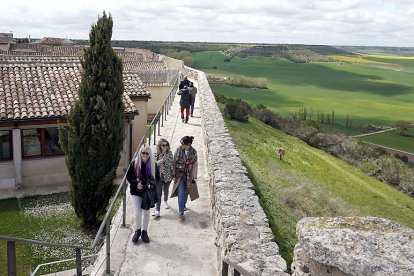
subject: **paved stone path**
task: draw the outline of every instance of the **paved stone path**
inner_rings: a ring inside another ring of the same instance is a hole
[[[211,222],[212,216],[210,194],[208,186],[208,177],[206,159],[206,149],[204,145],[203,131],[201,127],[200,98],[196,96],[196,107],[194,111],[194,117],[190,117],[188,124],[182,123],[179,112],[179,96],[176,95],[174,102],[166,121],[161,129],[161,134],[158,138],[163,137],[170,141],[173,151],[179,146],[180,139],[185,135],[194,136],[193,146],[197,150],[199,167],[198,172],[198,185],[200,198],[192,202],[188,200],[187,206],[189,210],[185,213],[186,217],[184,222],[179,221],[177,197],[168,200],[172,209],[164,209],[161,204],[161,216],[158,220],[151,216],[148,231],[151,242],[145,245],[140,238],[138,245],[134,245],[131,241],[133,234],[133,211],[129,201],[129,190],[127,194],[127,220],[128,228],[120,228],[122,207],[114,218],[111,233],[112,244],[111,255],[111,269],[117,275],[218,275],[217,264],[217,249],[214,244],[216,235]],[[90,275],[103,275],[105,268],[105,250],[101,250],[100,255]],[[172,183],[169,190],[171,194]]]

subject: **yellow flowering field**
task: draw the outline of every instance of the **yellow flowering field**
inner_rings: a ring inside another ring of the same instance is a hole
[[[366,54],[362,54],[359,56],[363,57],[367,57],[378,58],[384,59],[401,60],[414,60],[414,56],[404,56],[386,55],[382,55]]]
[[[334,59],[346,62],[358,63],[362,63],[381,64],[387,64],[389,63],[374,61],[368,60],[363,58],[363,55],[355,56],[356,57],[337,55],[330,55],[329,57],[333,59]]]

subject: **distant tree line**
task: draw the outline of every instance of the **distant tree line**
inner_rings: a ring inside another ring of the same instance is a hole
[[[215,94],[217,102],[224,104],[224,115],[229,118],[245,122],[247,121],[249,116],[253,117],[268,125],[281,130],[288,134],[299,138],[311,146],[322,150],[358,168],[369,176],[393,186],[414,198],[414,169],[407,159],[397,155],[394,156],[386,152],[384,149],[370,146],[354,138],[346,136],[342,134],[329,132],[322,130],[318,122],[313,120],[303,120],[294,116],[284,116],[270,110],[265,105],[258,105],[254,107],[241,100],[228,98],[222,95]],[[329,118],[334,117],[334,112]],[[304,110],[302,110],[302,116],[304,116]]]
[[[246,57],[251,56],[260,56],[284,59],[297,63],[322,62],[329,62],[334,61],[330,57],[323,55],[304,47],[303,45],[287,44],[278,44],[276,45],[252,45],[249,47],[230,48],[228,52],[230,56]]]

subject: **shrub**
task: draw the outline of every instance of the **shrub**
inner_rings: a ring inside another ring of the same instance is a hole
[[[302,126],[296,130],[296,135],[294,135],[308,144],[312,146],[317,142],[315,140],[314,142],[314,137],[320,132],[315,128],[310,126]]]
[[[395,126],[398,130],[398,133],[403,136],[407,135],[407,132],[410,125],[410,123],[406,121],[397,121],[395,125]]]
[[[186,57],[189,56],[191,56],[191,52],[187,51],[176,51],[173,49],[166,49],[160,54],[163,54],[172,58],[182,60]]]
[[[395,156],[394,157],[404,162],[404,163],[408,163],[408,157],[404,155],[401,155],[397,153],[393,155]]]
[[[275,114],[266,107],[263,105],[257,105],[252,111],[252,115],[259,120],[264,123],[280,129],[279,125],[275,124],[273,126],[272,121],[272,120]]]
[[[193,67],[193,66],[195,62],[194,58],[191,56],[185,56],[183,59],[183,61],[186,66]]]
[[[403,163],[399,160],[390,156],[385,156],[381,158],[380,158],[378,162],[381,172],[382,180],[394,186],[398,186],[401,180],[403,168]]]
[[[226,56],[224,59],[224,62],[231,62],[231,57],[230,56]]]
[[[267,109],[267,107],[263,105],[258,105],[252,110],[251,114],[256,118],[266,124],[278,129],[280,129],[289,134],[293,135],[297,128],[301,127],[301,121],[290,117],[286,117]]]
[[[321,131],[320,123],[316,121],[312,120],[308,120],[304,122],[305,127],[306,126],[310,126],[315,128],[319,131]]]
[[[408,163],[408,157],[406,155],[402,155],[402,157],[401,155],[399,159],[403,161],[404,163]]]
[[[253,88],[267,89],[267,79],[265,78],[256,78],[241,76],[243,77],[231,77],[228,81],[227,79],[227,84],[234,86],[240,87]]]
[[[225,115],[230,118],[238,121],[247,122],[248,120],[248,115],[249,115],[251,111],[251,107],[246,102],[239,100],[233,100],[226,103],[224,110]]]
[[[219,103],[227,104],[225,103],[229,102],[230,99],[224,96],[225,95],[218,94],[214,94],[215,100]]]

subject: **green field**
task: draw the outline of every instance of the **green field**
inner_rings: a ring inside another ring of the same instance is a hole
[[[389,132],[383,133],[367,136],[360,137],[361,140],[381,145],[409,152],[414,153],[414,128],[410,128],[408,132],[407,131],[408,136],[403,136],[395,132]]]
[[[414,59],[392,59],[391,57],[389,58],[383,58],[372,56],[366,56],[365,59],[379,62],[383,62],[395,64],[404,66],[402,68],[402,69],[404,72],[408,72],[413,73],[414,71]]]
[[[360,129],[368,124],[385,125],[392,125],[399,120],[411,121],[414,117],[414,79],[411,72],[392,70],[359,64],[351,64],[334,62],[328,63],[313,63],[299,64],[284,60],[263,57],[233,58],[231,62],[224,62],[225,55],[220,52],[201,52],[192,54],[195,59],[195,67],[204,71],[209,74],[225,75],[230,74],[238,74],[253,77],[263,77],[267,79],[268,89],[263,90],[234,87],[222,84],[211,84],[214,93],[244,100],[254,105],[259,104],[264,104],[272,110],[284,114],[290,115],[302,107],[312,108],[314,112],[330,113],[334,110],[338,123],[343,125],[347,114],[349,114],[353,128]],[[387,59],[387,63],[394,60]],[[410,65],[413,61],[407,61]]]
[[[370,178],[360,171],[320,150],[313,148],[296,138],[274,129],[250,117],[248,123],[226,120],[229,131],[244,163],[248,169],[250,178],[254,184],[270,223],[283,257],[290,263],[293,255],[293,248],[297,241],[295,233],[295,228],[297,221],[306,216],[349,216],[353,215],[382,217],[393,220],[414,229],[414,199],[400,192],[388,185]],[[279,147],[283,147],[287,153],[281,162],[275,152]]]

